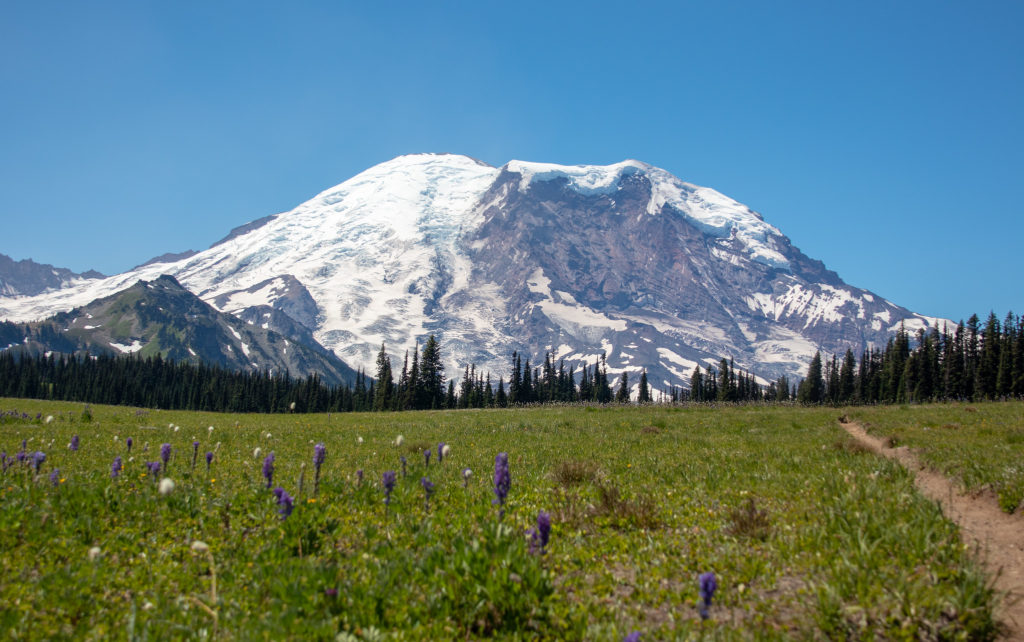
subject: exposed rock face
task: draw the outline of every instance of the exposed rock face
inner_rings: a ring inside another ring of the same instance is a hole
[[[655,167],[634,160],[607,166],[563,166],[513,161],[498,169],[463,156],[414,154],[378,165],[287,212],[243,225],[209,249],[175,262],[145,266],[121,275],[31,297],[0,298],[0,317],[29,320],[71,308],[166,272],[220,310],[262,328],[299,338],[311,335],[330,351],[371,372],[382,341],[396,357],[433,333],[439,336],[449,375],[457,377],[467,363],[507,376],[510,353],[517,349],[537,365],[548,352],[576,367],[606,355],[610,373],[647,369],[652,386],[686,385],[695,366],[715,365],[723,356],[765,379],[801,375],[816,349],[828,354],[883,344],[902,322],[910,331],[937,323],[845,283],[821,263],[806,256],[756,212],[711,189],[688,184]]]
[[[16,261],[0,253],[0,296],[7,297],[23,295],[30,296],[79,284],[88,280],[102,279],[105,275],[93,270],[78,274],[64,268],[57,268],[48,264],[40,264],[28,259]]]

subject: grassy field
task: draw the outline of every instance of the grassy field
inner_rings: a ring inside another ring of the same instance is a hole
[[[923,463],[961,482],[965,489],[972,492],[989,491],[994,493],[1002,509],[1009,513],[1020,510],[1024,501],[1024,403],[979,403],[975,404],[943,404],[916,406],[856,408],[849,412],[849,417],[877,436],[889,437],[894,445],[906,445],[915,450]]]
[[[850,410],[789,408],[562,408],[381,414],[264,416],[157,411],[0,399],[0,448],[11,458],[25,446],[26,461],[9,465],[0,481],[0,627],[12,639],[474,639],[478,638],[619,640],[636,630],[646,639],[750,639],[797,638],[987,639],[997,632],[992,614],[997,599],[950,522],[916,492],[906,471],[855,446],[836,425],[842,411],[878,430],[891,424],[909,442],[913,415],[929,408]],[[1008,404],[964,413],[954,434],[983,431],[994,414],[1020,417],[1022,405]],[[511,484],[504,508],[494,504],[495,456],[507,452]],[[294,510],[285,518],[263,474],[265,456],[274,452],[273,483],[294,498]],[[700,618],[698,576],[713,571],[718,585],[705,619]],[[551,516],[550,541],[542,552],[529,538],[541,510]],[[166,442],[171,448],[170,464],[154,478],[146,469]],[[314,445],[326,445],[318,492],[314,494]],[[385,505],[382,474],[391,469],[398,474],[389,505]],[[122,474],[112,479],[110,466],[117,455],[124,461]],[[965,436],[959,457],[971,460],[972,440]],[[36,473],[30,458],[37,450],[47,456]],[[161,495],[159,479],[173,479],[174,489]],[[438,443],[451,447],[447,459],[437,462]],[[428,503],[421,480],[435,484]],[[209,471],[203,455],[214,452]]]

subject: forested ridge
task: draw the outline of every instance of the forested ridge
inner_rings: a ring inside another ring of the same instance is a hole
[[[731,360],[722,359],[716,367],[694,368],[687,388],[674,384],[655,394],[642,370],[635,394],[625,371],[613,388],[604,357],[577,368],[546,354],[543,363],[532,367],[528,357],[513,352],[508,381],[467,365],[459,378],[446,378],[439,344],[434,336],[405,356],[401,370],[396,372],[383,344],[377,357],[375,378],[360,371],[353,385],[328,386],[316,374],[303,378],[257,370],[243,372],[156,357],[97,355],[19,354],[10,349],[0,353],[0,396],[48,399],[170,409],[234,412],[328,412],[476,408],[552,403],[798,402],[808,404],[863,404],[992,399],[1024,397],[1024,320],[1010,313],[1002,323],[992,313],[983,326],[976,315],[950,329],[919,330],[913,338],[901,327],[883,349],[863,351],[859,362],[849,349],[842,358],[814,355],[805,378],[797,386],[784,377],[761,386],[753,374],[737,369]]]

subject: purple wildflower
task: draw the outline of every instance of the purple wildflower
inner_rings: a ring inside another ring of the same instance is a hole
[[[313,462],[315,467],[314,490],[314,495],[318,495],[321,467],[325,461],[326,453],[326,446],[321,442],[314,445],[314,455]]]
[[[7,453],[4,451],[0,453],[0,468],[1,466],[4,473],[8,467],[8,462]]]
[[[23,449],[22,451],[20,451],[16,454],[16,458],[19,463],[23,463],[26,459],[27,455]],[[23,448],[24,450],[24,445]]]
[[[208,451],[205,456],[207,468],[207,469],[209,473],[210,468],[214,455],[213,451]]]
[[[160,456],[163,463],[163,468],[167,470],[172,448],[169,443],[165,443],[161,445],[160,452]]]
[[[127,437],[126,440],[125,444],[126,443],[127,450],[130,454],[131,448],[132,450],[133,441],[132,437]]]
[[[503,518],[504,512],[504,507],[511,484],[511,480],[507,453],[501,452],[495,457],[494,486],[494,492],[497,498],[492,502],[500,506],[499,512],[499,516]]]
[[[530,552],[542,554],[546,553],[546,547],[549,541],[551,526],[550,514],[545,511],[541,511],[538,515],[535,529],[531,529],[530,546]]]
[[[111,478],[117,478],[122,470],[122,457],[118,456],[114,458],[111,468]]]
[[[42,463],[45,461],[46,457],[45,453],[38,451],[32,455],[32,460],[36,473],[39,473]]]
[[[464,488],[468,488],[468,481],[472,474],[472,472],[470,468],[467,467],[462,469],[461,474],[463,478],[463,484]]]
[[[403,477],[407,476],[407,461],[405,456],[400,456],[400,460],[402,465],[402,473]]]
[[[427,477],[422,477],[420,483],[424,490],[425,494],[425,506],[427,511],[429,512],[429,501],[432,494],[434,490],[435,486]]]
[[[280,507],[278,511],[282,518],[283,519],[287,519],[292,513],[294,505],[294,500],[287,492],[282,489],[278,498],[278,504]]]
[[[623,642],[639,642],[641,638],[641,633],[638,631],[633,631],[623,639]]]
[[[279,487],[275,487],[272,492],[277,502],[280,503],[281,495],[285,492],[283,488]]]
[[[55,486],[59,486],[60,480],[60,473],[59,468],[54,468],[49,477],[51,483]]]
[[[199,441],[193,441],[193,449],[192,470],[194,471],[196,465],[198,454],[199,447],[200,443]]]
[[[385,506],[389,505],[390,501],[390,497],[395,485],[397,476],[395,471],[388,470],[384,472],[382,476],[382,483],[385,493]]]
[[[699,576],[699,593],[701,602],[699,604],[700,614],[702,619],[708,619],[708,609],[711,605],[713,595],[717,588],[717,581],[713,572],[705,572]]]
[[[429,466],[429,462],[431,457],[432,452],[430,449],[426,449],[424,452],[426,466],[430,467]]]
[[[266,457],[263,462],[262,473],[266,480],[268,489],[271,488],[273,479],[275,455],[272,451]]]
[[[79,447],[79,437],[77,434],[72,436],[69,446],[70,450],[74,452],[78,451]]]
[[[145,462],[147,467],[150,475],[155,479],[158,475],[161,468],[161,464],[157,460],[152,462]]]
[[[438,444],[437,450],[438,460],[437,458],[438,464],[442,463],[444,455],[444,447],[445,445],[443,441]]]
[[[363,481],[364,473],[363,474],[363,469],[359,469],[356,471],[357,479],[357,483],[361,485]]]
[[[324,592],[325,596],[332,599],[338,597],[338,590],[335,588],[327,588]]]

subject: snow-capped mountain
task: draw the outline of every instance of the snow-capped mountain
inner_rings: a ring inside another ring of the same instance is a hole
[[[73,283],[69,287],[32,296],[0,297],[0,318],[22,321],[42,318],[117,292],[138,281],[169,274],[214,307],[254,324],[296,324],[348,363],[372,371],[382,342],[395,357],[433,333],[439,338],[450,376],[457,377],[466,363],[506,375],[512,350],[518,350],[537,364],[547,352],[569,364],[591,363],[604,353],[611,373],[646,368],[654,388],[685,384],[695,366],[715,365],[722,356],[766,379],[783,374],[801,376],[815,350],[831,353],[883,344],[902,322],[909,331],[937,323],[844,282],[820,262],[806,257],[776,228],[751,209],[711,189],[686,183],[658,168],[633,160],[607,166],[570,166],[514,161],[497,168],[464,156],[423,154],[399,157],[369,169],[289,211],[243,225],[209,249],[175,261],[151,263],[112,277]]]

